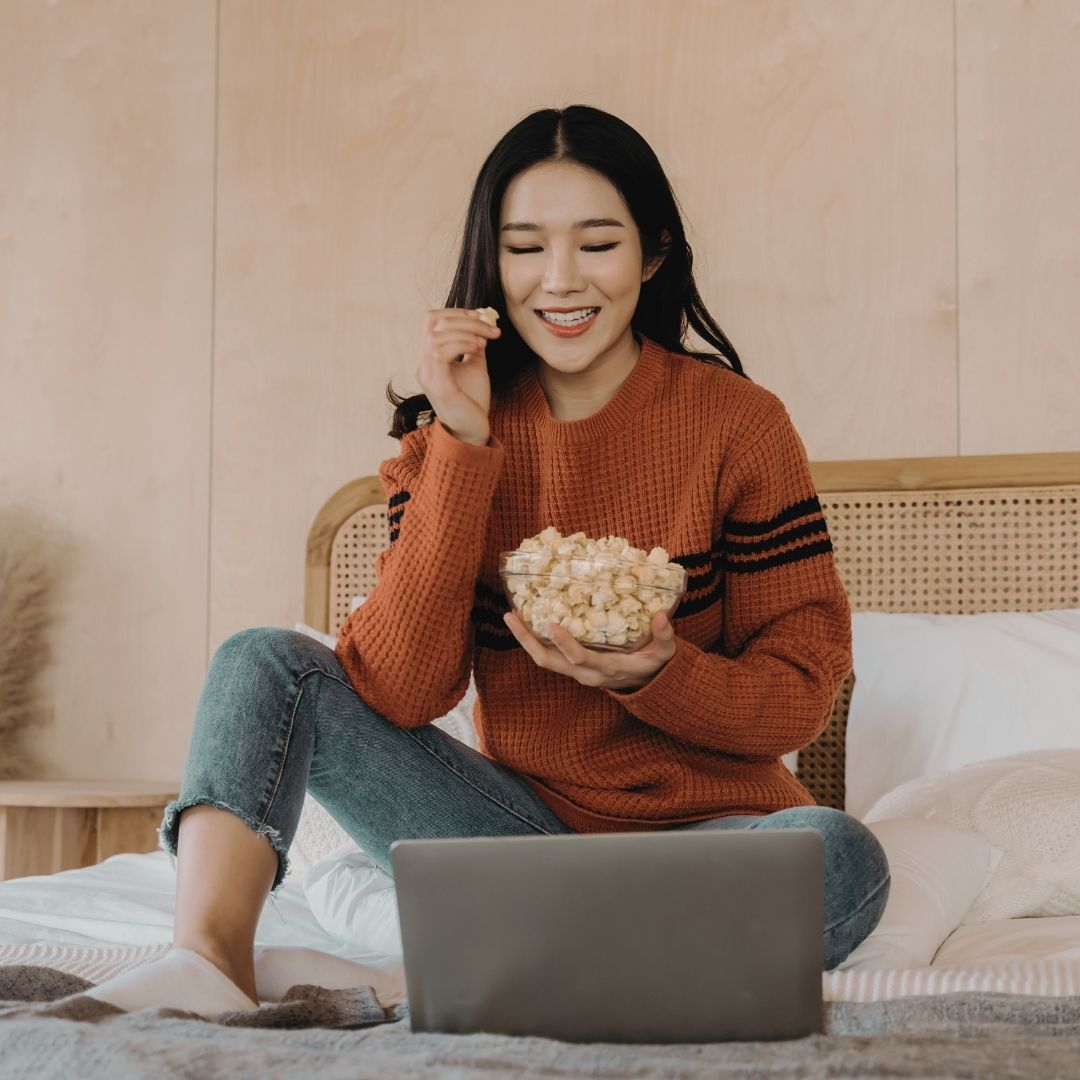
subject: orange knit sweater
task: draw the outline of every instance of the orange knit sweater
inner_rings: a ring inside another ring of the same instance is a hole
[[[837,691],[852,666],[851,615],[801,440],[778,396],[732,371],[674,353],[643,337],[639,360],[612,398],[594,415],[573,421],[555,420],[534,371],[524,374],[512,402],[493,404],[489,444],[477,447],[458,440],[437,420],[403,436],[399,454],[379,466],[388,501],[389,546],[376,557],[377,587],[341,626],[335,651],[355,689],[373,709],[401,727],[419,727],[447,713],[462,698],[474,670],[477,692],[474,719],[481,753],[516,770],[563,822],[578,832],[644,830],[737,813],[770,812],[815,801],[778,758],[813,741],[828,721]],[[498,556],[551,524],[564,534],[619,535],[646,551],[659,544],[689,571],[688,593],[673,615],[676,654],[646,685],[629,693],[587,686],[536,665],[501,620],[509,606],[497,576]]]

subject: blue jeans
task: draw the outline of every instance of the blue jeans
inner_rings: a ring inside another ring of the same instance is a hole
[[[270,892],[278,890],[288,873],[288,849],[294,838],[307,790],[388,875],[391,871],[388,850],[395,839],[485,836],[529,836],[573,833],[514,771],[480,754],[433,725],[407,730],[395,726],[368,706],[351,685],[333,650],[301,632],[272,627],[244,629],[226,640],[214,654],[198,705],[179,798],[167,806],[158,832],[162,849],[176,856],[180,810],[200,803],[231,811],[272,844],[280,861]],[[890,880],[886,858],[874,835],[857,820],[835,809],[817,806],[788,809],[759,817],[721,818],[675,828],[774,828],[813,827],[823,834],[825,858],[825,969],[838,965],[875,927],[885,906]]]

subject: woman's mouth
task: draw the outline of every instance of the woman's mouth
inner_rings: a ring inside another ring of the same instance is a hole
[[[538,309],[535,314],[549,331],[560,337],[570,337],[577,336],[585,332],[595,321],[601,309],[597,306],[564,313],[556,312],[546,312]]]

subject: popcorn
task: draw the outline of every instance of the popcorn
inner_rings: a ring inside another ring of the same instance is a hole
[[[483,321],[494,327],[497,323],[499,316],[497,311],[490,307],[485,307],[477,311],[477,316]]]
[[[535,536],[523,540],[516,551],[505,553],[500,571],[514,610],[539,638],[547,640],[547,622],[560,623],[572,637],[590,647],[625,650],[637,644],[650,630],[651,618],[659,611],[671,612],[685,590],[686,572],[661,546],[654,547],[647,553],[617,535],[593,540],[580,531],[564,538],[552,525]],[[539,579],[530,575],[548,575]]]

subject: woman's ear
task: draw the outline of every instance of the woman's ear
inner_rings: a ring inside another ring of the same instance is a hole
[[[642,282],[646,282],[655,274],[662,264],[670,247],[671,241],[670,233],[665,229],[662,233],[661,241],[663,250],[660,254],[652,258],[646,265],[643,271]]]

